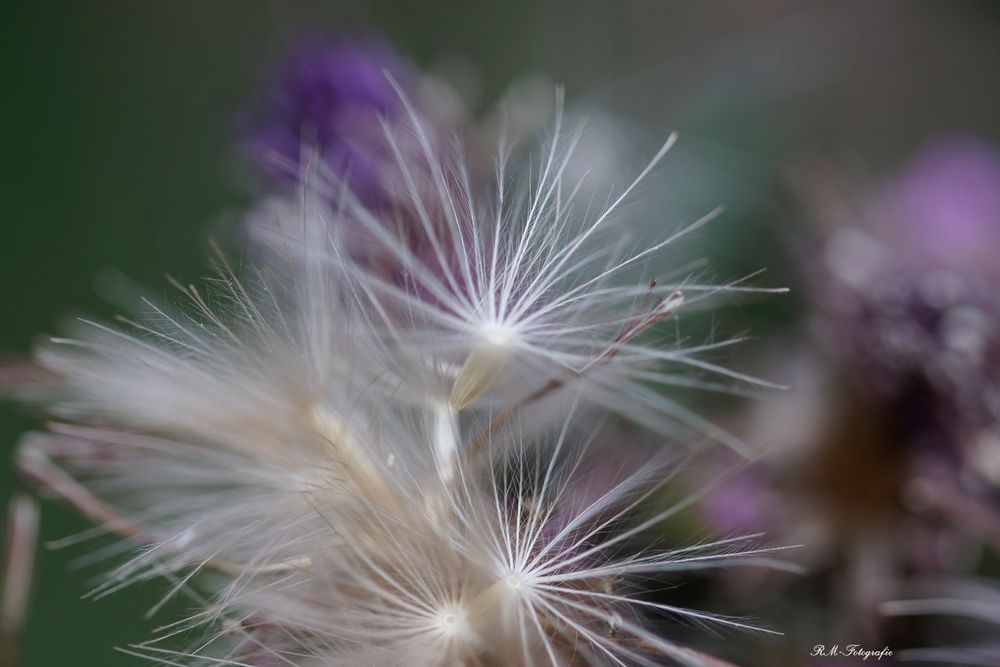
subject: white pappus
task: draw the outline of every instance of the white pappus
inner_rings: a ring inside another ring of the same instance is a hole
[[[54,375],[43,402],[55,421],[47,433],[26,437],[19,459],[25,475],[127,540],[118,551],[140,546],[95,592],[101,596],[145,578],[168,577],[173,594],[190,595],[204,607],[154,640],[125,650],[170,665],[326,666],[419,664],[434,665],[719,665],[719,661],[672,642],[656,615],[698,625],[753,629],[746,621],[642,597],[645,583],[681,572],[733,565],[780,566],[756,535],[665,548],[655,531],[693,499],[663,505],[656,498],[681,465],[669,449],[647,464],[608,479],[597,471],[624,467],[582,432],[609,411],[674,435],[689,430],[740,444],[650,385],[686,384],[662,363],[686,366],[736,380],[753,380],[695,357],[710,346],[665,349],[639,340],[680,308],[730,286],[614,282],[714,216],[715,212],[639,252],[612,241],[612,218],[673,143],[670,138],[636,180],[597,214],[578,214],[573,185],[562,181],[577,136],[563,137],[560,114],[532,185],[511,196],[502,150],[494,204],[482,204],[458,149],[436,146],[411,108],[408,125],[384,128],[396,163],[393,207],[372,208],[320,164],[307,165],[298,198],[262,207],[257,223],[267,246],[249,269],[237,270],[218,253],[218,274],[207,292],[180,284],[188,305],[177,308],[146,301],[147,316],[119,327],[87,322],[75,338],[56,339],[39,352],[38,362]],[[169,642],[194,628],[207,628],[206,638],[181,650]]]

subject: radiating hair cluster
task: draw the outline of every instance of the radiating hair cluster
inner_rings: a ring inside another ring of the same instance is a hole
[[[400,118],[381,122],[383,167],[365,177],[365,197],[353,189],[350,170],[334,168],[319,155],[285,166],[298,176],[298,189],[260,205],[252,217],[248,259],[236,264],[217,251],[215,276],[204,287],[176,284],[184,299],[145,300],[139,315],[111,325],[84,321],[71,338],[56,339],[39,351],[39,361],[52,375],[42,394],[53,421],[48,432],[27,437],[19,458],[24,473],[120,536],[129,554],[96,591],[99,596],[150,578],[167,578],[169,593],[195,599],[200,609],[153,640],[124,650],[172,665],[338,666],[375,665],[716,665],[720,662],[670,639],[675,624],[751,629],[749,621],[671,604],[668,596],[647,594],[679,573],[735,565],[781,565],[756,534],[706,543],[663,544],[663,521],[686,510],[692,496],[666,492],[682,467],[684,446],[712,439],[744,452],[744,444],[698,415],[677,391],[726,388],[733,382],[757,382],[710,361],[703,355],[730,342],[692,345],[670,336],[672,319],[716,294],[750,288],[658,279],[660,251],[717,215],[683,223],[651,244],[638,247],[622,209],[675,141],[671,136],[631,183],[599,205],[567,176],[581,132],[564,128],[561,111],[535,157],[513,158],[502,144],[491,180],[467,166],[460,143],[432,132],[400,90]],[[639,465],[622,453],[641,428],[667,444]]]

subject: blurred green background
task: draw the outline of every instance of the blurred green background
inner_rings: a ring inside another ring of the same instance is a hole
[[[693,157],[673,170],[679,179],[690,164],[705,168],[699,204],[727,203],[731,211],[715,235],[703,242],[723,275],[769,266],[778,284],[786,263],[782,232],[795,226],[779,197],[784,160],[815,153],[856,159],[876,170],[892,165],[936,132],[962,130],[1000,139],[1000,3],[990,2],[668,2],[425,2],[124,2],[54,3],[8,0],[0,12],[0,117],[4,136],[0,204],[0,352],[24,356],[38,336],[59,331],[61,320],[79,312],[106,314],[113,310],[99,297],[99,277],[114,269],[145,286],[161,289],[165,272],[190,280],[201,276],[208,235],[226,236],[226,226],[251,200],[245,174],[232,145],[235,122],[291,39],[304,32],[377,31],[422,66],[447,68],[457,62],[474,74],[470,95],[481,111],[521,74],[542,73],[568,87],[568,98],[626,119],[639,137],[677,129],[689,139]],[[171,614],[148,621],[143,616],[164,586],[138,586],[97,602],[80,599],[100,568],[73,566],[86,546],[60,551],[42,550],[24,649],[25,667],[129,665],[140,661],[112,650],[146,637]],[[30,415],[5,405],[0,410],[0,454],[8,460],[20,433],[36,424]],[[42,539],[58,539],[85,528],[85,523],[60,506],[44,504]],[[747,312],[767,325],[778,326],[795,315],[789,302]],[[0,501],[15,487],[14,474],[0,466]]]

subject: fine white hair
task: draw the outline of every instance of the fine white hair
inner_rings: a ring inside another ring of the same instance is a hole
[[[309,161],[296,196],[267,203],[256,212],[256,260],[247,268],[235,267],[219,251],[209,290],[180,285],[184,305],[144,301],[145,316],[113,326],[87,321],[72,338],[55,339],[38,353],[41,364],[59,378],[46,397],[55,423],[25,441],[20,461],[27,473],[139,548],[93,592],[100,596],[153,577],[167,577],[172,587],[157,607],[176,594],[192,595],[203,607],[158,639],[126,650],[171,665],[421,665],[720,664],[671,640],[650,617],[725,628],[756,629],[752,622],[638,597],[644,583],[690,571],[742,564],[783,567],[757,534],[665,547],[653,532],[699,497],[696,492],[664,507],[659,494],[684,464],[672,446],[638,466],[618,465],[595,425],[622,417],[678,441],[713,438],[744,452],[743,444],[663,392],[668,387],[724,389],[724,381],[761,383],[698,356],[727,343],[688,347],[645,342],[661,323],[715,294],[747,287],[631,280],[665,248],[715,217],[716,210],[639,250],[631,249],[622,214],[625,203],[676,141],[672,135],[628,186],[599,209],[576,201],[577,184],[562,182],[579,134],[565,131],[558,112],[552,137],[525,179],[510,179],[506,148],[500,150],[494,196],[483,201],[457,146],[433,139],[404,96],[407,121],[384,129],[395,167],[388,172],[392,206],[361,201],[347,178]],[[209,628],[207,638],[181,651],[166,641],[195,627]],[[210,593],[191,587],[193,576],[212,572]]]

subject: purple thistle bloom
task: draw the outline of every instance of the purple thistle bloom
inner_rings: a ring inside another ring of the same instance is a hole
[[[402,108],[400,98],[387,77],[387,72],[406,86],[406,71],[400,59],[388,44],[373,38],[333,42],[312,37],[300,44],[280,69],[273,88],[260,105],[245,139],[246,150],[266,175],[280,182],[292,183],[298,180],[298,170],[304,163],[304,154],[315,151],[329,169],[348,178],[353,192],[367,203],[379,198],[381,177],[390,158],[379,119],[393,120]]]
[[[1000,401],[1000,377],[995,369],[1000,361],[1000,301],[994,286],[998,268],[992,255],[1000,245],[1000,153],[986,143],[971,138],[951,138],[934,143],[870,198],[862,211],[870,221],[864,229],[839,233],[828,246],[826,257],[832,279],[822,293],[828,312],[827,327],[848,346],[844,352],[853,358],[862,386],[890,403],[896,424],[904,438],[951,451],[996,428]]]
[[[409,67],[388,43],[373,37],[339,40],[314,37],[301,41],[277,71],[274,82],[245,125],[243,148],[266,178],[286,190],[305,183],[337,210],[361,208],[383,221],[386,228],[403,231],[403,240],[416,256],[426,257],[432,250],[421,219],[421,206],[435,223],[446,213],[432,203],[439,187],[430,174],[431,162],[444,161],[445,129],[437,125],[441,119],[428,112],[417,93],[424,74]],[[353,258],[396,284],[402,281],[400,263],[384,251],[376,233],[359,223],[345,228],[344,244]],[[414,117],[419,117],[433,154],[421,157]],[[271,232],[272,212],[252,216],[250,225]],[[411,180],[419,195],[407,188]]]

